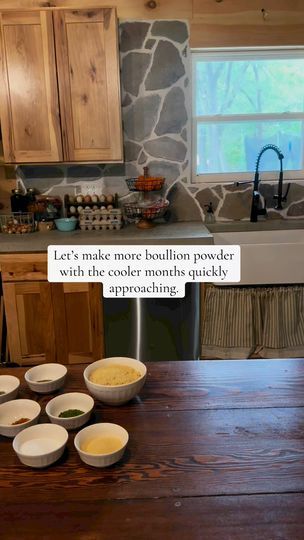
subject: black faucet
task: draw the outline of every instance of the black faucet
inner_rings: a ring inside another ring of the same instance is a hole
[[[268,144],[263,147],[259,153],[257,158],[256,165],[254,180],[252,201],[250,221],[253,222],[257,222],[259,215],[267,215],[266,204],[266,200],[264,208],[260,207],[259,179],[259,166],[262,155],[268,150],[273,150],[277,155],[279,159],[280,163],[280,168],[278,184],[278,193],[273,197],[278,200],[277,204],[276,209],[280,210],[283,208],[281,203],[286,201],[290,185],[288,183],[287,189],[284,195],[282,195],[283,177],[283,164],[282,164],[284,157],[282,153],[278,147],[272,144]]]

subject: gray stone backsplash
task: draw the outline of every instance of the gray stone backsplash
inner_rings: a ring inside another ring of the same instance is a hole
[[[208,186],[197,185],[199,188],[194,195],[204,212],[206,211],[205,205],[212,201],[215,211],[216,221],[249,220],[251,211],[252,193],[252,186],[244,185],[236,186],[230,183],[218,185],[209,184]],[[277,211],[276,206],[277,202],[274,197],[277,192],[277,181],[272,182],[260,181],[260,192],[267,208],[267,215],[268,219],[287,219],[304,217],[304,180],[300,180],[291,183],[288,195],[287,200],[283,205],[283,210]],[[283,195],[287,187],[288,181],[283,186]]]
[[[83,192],[110,193],[117,192],[122,203],[134,196],[129,193],[125,179],[142,174],[143,166],[149,166],[150,174],[165,176],[166,183],[162,193],[170,202],[170,220],[175,221],[204,220],[207,204],[212,202],[217,221],[249,220],[251,204],[252,185],[236,186],[230,183],[214,184],[196,184],[191,182],[191,142],[190,107],[191,97],[188,24],[184,21],[129,21],[120,23],[120,50],[122,109],[124,136],[124,164],[30,166],[18,167],[18,176],[24,187],[34,187],[41,193],[63,196],[67,193]],[[279,213],[275,208],[276,201],[272,198],[277,189],[277,182],[260,182],[261,193],[267,202],[269,219],[290,219],[304,217],[304,179],[291,184],[287,202]]]

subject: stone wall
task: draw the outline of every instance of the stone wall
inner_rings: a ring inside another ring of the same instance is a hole
[[[177,221],[204,220],[206,205],[212,201],[218,221],[249,219],[251,202],[252,186],[245,185],[237,187],[231,184],[213,185],[191,184],[191,103],[189,41],[188,25],[185,21],[168,20],[166,21],[128,21],[120,24],[121,81],[122,91],[122,111],[124,131],[124,148],[125,162],[122,164],[36,166],[23,166],[18,168],[18,176],[25,187],[34,187],[42,193],[54,194],[62,196],[66,193],[94,191],[98,193],[118,193],[122,204],[135,195],[128,192],[125,178],[141,175],[144,166],[148,166],[150,174],[166,176],[166,183],[162,193],[170,200],[170,220]],[[287,204],[284,210],[280,213],[275,210],[273,196],[276,186],[269,182],[261,185],[261,191],[267,200],[270,218],[281,218],[304,217],[304,182],[291,185]]]
[[[207,185],[197,184],[192,184],[191,190],[192,194],[199,203],[204,213],[206,209],[205,205],[212,202],[217,221],[249,220],[251,210],[252,194],[253,186],[248,184],[237,186],[231,183],[224,183],[220,185],[212,184]],[[264,182],[261,180],[259,189],[263,199],[266,203],[268,219],[281,219],[304,218],[304,181],[300,181],[290,183],[287,200],[283,205],[283,210],[279,211],[275,209],[277,202],[274,197],[277,192],[278,182]],[[287,179],[283,185],[283,195],[285,194],[288,184]]]

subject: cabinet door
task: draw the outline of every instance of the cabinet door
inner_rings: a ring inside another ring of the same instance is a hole
[[[2,131],[5,162],[52,162],[62,160],[62,151],[58,102],[58,92],[56,74],[52,13],[44,11],[39,12],[9,12],[1,14],[1,61],[2,65],[1,76],[1,127]]]
[[[103,322],[102,299],[102,286],[98,283],[52,283],[52,299],[54,315],[56,347],[57,351],[57,361],[61,363],[88,363],[99,359],[104,356],[104,337]]]
[[[12,362],[16,362],[22,365],[38,364],[44,362],[56,362],[55,330],[52,306],[51,286],[49,282],[28,281],[30,282],[3,283],[3,291],[5,307],[7,330],[10,358]]]
[[[54,11],[55,45],[56,49],[61,116],[64,157],[66,161],[122,161],[122,140],[118,45],[116,16],[115,9],[72,10]]]
[[[104,341],[102,287],[101,283],[48,283],[47,278],[47,253],[30,253],[28,254],[6,254],[0,255],[0,262],[9,349],[11,360],[23,364],[37,364],[43,362],[76,363],[85,363],[100,359],[104,356]]]

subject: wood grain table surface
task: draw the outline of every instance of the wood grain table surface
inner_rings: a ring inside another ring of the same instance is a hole
[[[12,449],[12,440],[0,436],[0,495],[1,509],[0,536],[2,540],[55,539],[92,540],[124,539],[183,540],[304,540],[304,359],[214,361],[149,363],[146,383],[139,396],[123,407],[109,407],[96,402],[91,422],[113,422],[124,426],[129,431],[130,439],[123,460],[107,469],[95,469],[82,463],[72,443],[76,432],[70,432],[67,448],[61,460],[46,469],[35,470],[22,465]],[[41,422],[46,421],[45,406],[54,395],[41,396],[30,391],[24,381],[25,368],[1,368],[0,374],[15,374],[21,381],[19,397],[37,400],[42,408]],[[84,365],[68,366],[68,379],[62,391],[87,391],[83,379]]]

